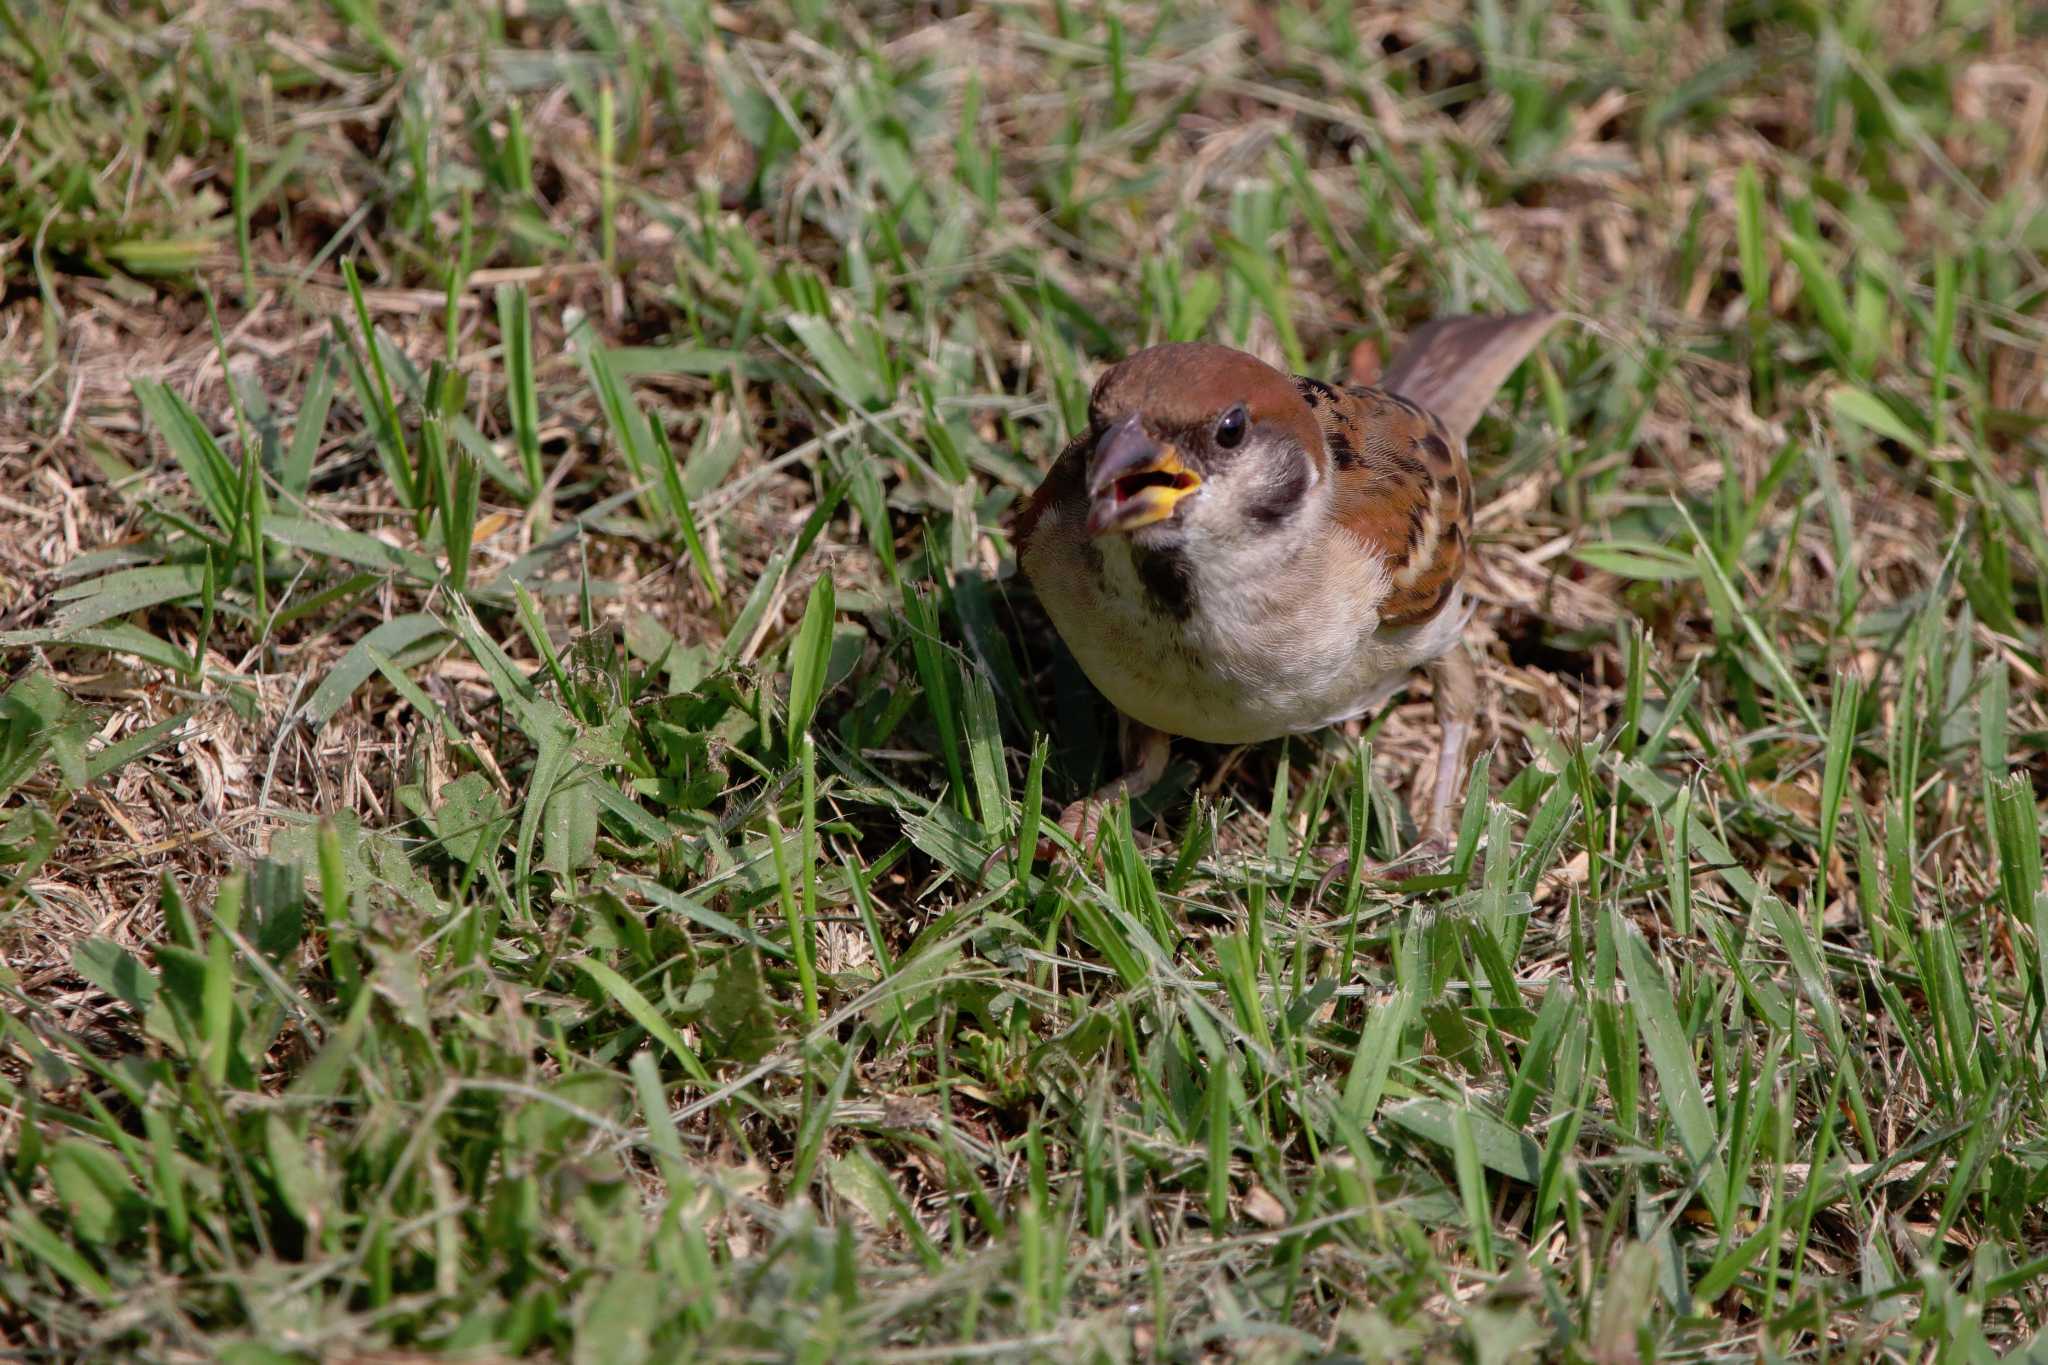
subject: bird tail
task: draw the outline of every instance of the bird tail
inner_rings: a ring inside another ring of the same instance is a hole
[[[1467,436],[1499,388],[1562,315],[1544,309],[1509,317],[1471,316],[1437,320],[1418,329],[1377,380],[1378,386],[1408,399],[1433,413],[1461,439]]]

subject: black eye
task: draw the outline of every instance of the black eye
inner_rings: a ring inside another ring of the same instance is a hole
[[[1217,446],[1224,449],[1234,448],[1241,444],[1248,430],[1248,416],[1244,407],[1240,405],[1231,408],[1219,419],[1213,436]]]

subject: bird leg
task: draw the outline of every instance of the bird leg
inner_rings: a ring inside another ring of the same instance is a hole
[[[1476,670],[1462,646],[1456,646],[1426,666],[1434,685],[1434,705],[1441,733],[1441,746],[1429,815],[1423,830],[1424,837],[1448,847],[1457,832],[1452,810],[1465,780],[1464,756],[1478,712],[1479,697]]]
[[[1170,753],[1170,737],[1165,733],[1120,716],[1126,772],[1116,780],[1064,808],[1056,821],[1078,847],[1087,850],[1099,828],[1100,814],[1122,796],[1135,800],[1156,785],[1164,774]],[[1050,862],[1059,855],[1059,846],[1048,836],[1040,836],[1033,851],[1033,862]],[[980,867],[979,879],[984,881],[996,863],[1016,846],[1014,839],[997,846]]]
[[[1426,666],[1434,687],[1434,705],[1442,739],[1428,811],[1421,824],[1421,837],[1415,847],[1392,864],[1366,860],[1362,871],[1369,878],[1384,877],[1402,864],[1449,852],[1456,840],[1457,822],[1452,810],[1466,776],[1464,758],[1478,710],[1477,672],[1462,647],[1455,647]],[[1317,850],[1327,855],[1327,868],[1318,885],[1317,899],[1350,871],[1351,863],[1347,849]]]
[[[1166,771],[1170,752],[1170,737],[1164,732],[1120,716],[1125,772],[1118,778],[1084,798],[1066,806],[1057,822],[1079,848],[1087,850],[1098,831],[1101,815],[1121,796],[1135,801],[1158,783]],[[1039,860],[1050,859],[1054,851],[1050,839],[1040,839]]]

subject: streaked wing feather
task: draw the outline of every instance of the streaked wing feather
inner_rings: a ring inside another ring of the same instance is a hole
[[[1388,574],[1388,594],[1380,606],[1381,625],[1392,629],[1420,625],[1441,611],[1463,573],[1471,505],[1471,483],[1464,459],[1464,441],[1416,401],[1365,385],[1340,388],[1304,379],[1297,381],[1322,424],[1325,446],[1331,453],[1336,483],[1332,515],[1336,524],[1378,555]]]

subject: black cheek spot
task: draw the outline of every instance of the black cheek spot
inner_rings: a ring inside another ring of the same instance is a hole
[[[1177,552],[1133,551],[1133,564],[1148,601],[1156,611],[1176,621],[1186,621],[1193,612],[1195,588],[1192,571],[1183,556]]]
[[[1310,472],[1306,458],[1290,457],[1271,482],[1247,508],[1247,514],[1257,527],[1269,529],[1287,523],[1301,507],[1309,484]]]

